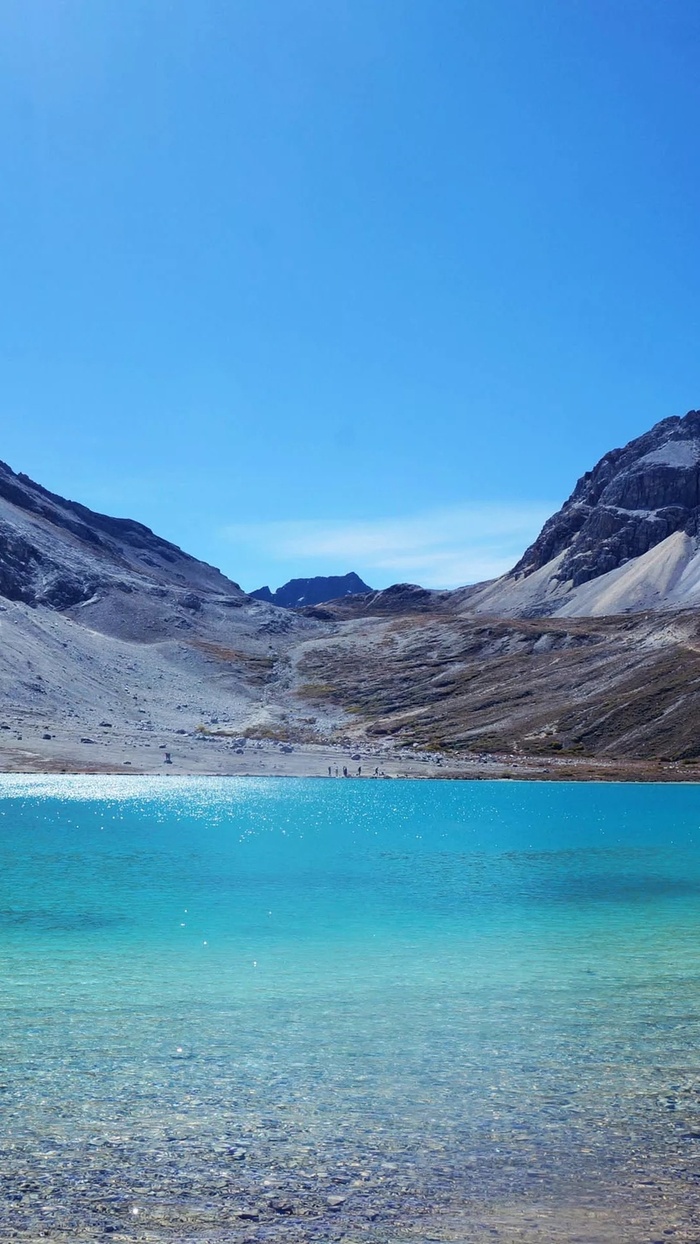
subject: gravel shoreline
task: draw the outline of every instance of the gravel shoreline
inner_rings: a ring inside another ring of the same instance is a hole
[[[146,775],[325,778],[354,780],[413,779],[576,781],[690,782],[700,781],[700,763],[610,760],[565,757],[547,758],[507,754],[456,754],[402,750],[356,742],[349,745],[329,743],[290,743],[195,732],[179,735],[153,729],[146,740],[106,727],[90,736],[71,738],[24,727],[12,730],[15,737],[0,736],[0,772],[11,773],[137,774]]]

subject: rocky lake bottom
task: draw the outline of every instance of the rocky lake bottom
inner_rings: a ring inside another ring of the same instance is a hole
[[[23,1241],[349,1241],[615,1241],[697,1240],[700,1227],[700,797],[694,787],[512,783],[332,783],[320,781],[5,777],[0,780],[0,1007],[0,1239]]]

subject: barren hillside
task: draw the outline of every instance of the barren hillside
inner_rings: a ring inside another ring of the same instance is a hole
[[[253,599],[220,573],[130,520],[111,519],[56,496],[0,464],[0,769],[129,771],[218,772],[360,773],[486,775],[508,770],[524,776],[641,775],[692,778],[700,751],[700,612],[672,604],[693,586],[698,512],[693,483],[700,416],[666,421],[624,451],[616,451],[590,474],[509,576],[492,585],[440,593],[405,584],[297,611]],[[633,513],[628,505],[656,489],[665,507]],[[655,563],[655,608],[639,608],[650,592],[649,561]],[[594,537],[609,510],[616,514],[608,536]],[[618,583],[628,591],[626,613],[620,613]],[[578,580],[553,575],[554,561]],[[588,616],[567,616],[586,601]],[[599,616],[604,601],[611,601],[611,616]],[[501,616],[488,615],[488,604],[499,604]]]

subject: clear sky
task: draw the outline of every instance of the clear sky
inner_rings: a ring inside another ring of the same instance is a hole
[[[375,586],[405,579],[448,587],[505,570],[597,457],[666,417],[700,405],[700,72],[700,4],[676,0],[4,0],[0,6],[0,264],[1,458],[57,491],[104,511],[138,518],[250,588],[300,575],[355,570]]]

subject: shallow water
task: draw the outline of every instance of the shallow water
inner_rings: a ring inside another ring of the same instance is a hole
[[[28,1240],[453,1240],[696,1240],[700,1159],[700,794],[696,787],[318,780],[43,778],[0,778],[0,1106],[0,1238]]]

